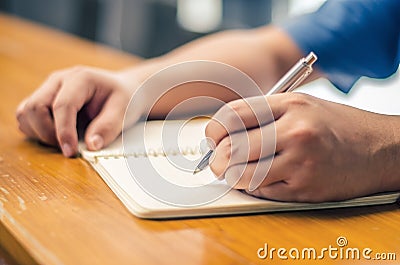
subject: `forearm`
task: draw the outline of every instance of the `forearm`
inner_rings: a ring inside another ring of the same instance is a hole
[[[132,78],[138,82],[142,82],[151,75],[166,67],[181,62],[197,60],[204,60],[221,62],[237,68],[252,78],[265,93],[302,55],[294,42],[284,32],[277,28],[272,26],[252,30],[228,31],[212,35],[192,42],[178,48],[163,56],[146,61],[140,66],[125,70],[123,74],[128,78]],[[192,82],[180,86],[167,93],[152,110],[152,116],[161,117],[168,113],[170,109],[180,102],[186,99],[198,96],[208,96],[226,102],[236,99],[238,96],[228,89],[218,85],[204,82]],[[191,111],[209,111],[221,106],[211,106],[203,105]],[[245,91],[246,87],[241,88]],[[243,91],[236,91],[240,93]]]
[[[376,167],[380,169],[381,179],[382,181],[380,190],[389,191],[400,190],[400,169],[399,171],[400,163],[400,115],[395,116],[382,115],[381,119],[374,124],[370,124],[371,127],[379,128],[380,134],[376,144],[370,146],[376,146],[373,150],[374,157],[372,162]]]

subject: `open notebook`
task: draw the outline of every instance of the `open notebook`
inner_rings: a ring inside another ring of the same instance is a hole
[[[223,215],[300,210],[335,208],[394,203],[400,197],[400,192],[384,193],[338,202],[316,203],[289,203],[266,200],[250,196],[238,190],[229,190],[224,182],[216,180],[209,169],[193,176],[190,169],[194,169],[200,155],[199,146],[200,140],[204,138],[204,128],[207,120],[199,119],[185,123],[181,121],[149,121],[144,128],[141,123],[128,130],[112,144],[104,150],[93,152],[87,151],[81,144],[81,155],[89,162],[128,209],[132,213],[138,217],[155,219],[185,217]],[[351,96],[342,95],[333,88],[326,79],[301,89],[305,93],[316,91],[317,96],[346,103]],[[351,104],[366,109],[371,109],[378,112],[396,112],[393,110],[381,110],[379,102],[374,101],[373,105],[367,103],[368,99],[360,98]],[[163,186],[166,182],[179,186],[192,188],[201,186],[206,188],[199,190],[193,189],[193,194],[181,194],[169,190],[168,185]],[[150,192],[141,181],[148,181],[153,185],[154,191],[163,193],[161,197]],[[175,162],[174,157],[183,158],[187,162],[181,169]],[[164,131],[167,126],[167,131],[176,131],[177,140]],[[165,147],[165,143],[174,142],[176,140],[178,145]],[[223,194],[210,201],[210,194]],[[166,181],[156,181],[155,173],[159,175]],[[189,206],[185,204],[192,199],[191,205],[197,204],[197,206]],[[132,177],[132,174],[140,174],[139,178]],[[387,106],[387,100],[381,106]],[[317,87],[324,88],[324,93]],[[180,204],[181,198],[185,203]],[[149,170],[150,164],[153,169]]]

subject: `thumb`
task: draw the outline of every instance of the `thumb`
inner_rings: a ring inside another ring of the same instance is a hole
[[[126,99],[122,96],[114,94],[110,96],[103,106],[102,110],[100,112],[91,122],[88,127],[85,134],[85,142],[88,149],[94,151],[98,150],[108,145],[118,137],[122,130],[123,123],[125,110],[127,105]]]

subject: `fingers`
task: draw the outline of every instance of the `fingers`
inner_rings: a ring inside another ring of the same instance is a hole
[[[281,201],[304,201],[301,190],[299,191],[296,187],[290,180],[290,179],[295,172],[291,171],[288,166],[288,158],[286,154],[281,155],[277,155],[274,159],[270,158],[246,164],[242,164],[236,165],[228,169],[225,176],[228,184],[235,189],[244,189],[248,194],[259,197],[269,199]],[[252,182],[257,182],[258,186],[252,186]]]
[[[297,201],[299,198],[298,194],[289,183],[285,180],[290,177],[291,172],[285,168],[287,168],[286,156],[276,156],[273,161],[269,160],[261,161],[259,163],[255,162],[247,164],[236,165],[233,167],[229,168],[226,174],[226,181],[232,188],[245,190],[249,194],[257,197],[280,201]],[[251,182],[256,178],[258,182],[262,182],[256,187],[251,187]]]
[[[22,132],[30,138],[36,138],[36,134],[30,126],[29,120],[28,120],[26,115],[24,115],[24,111],[26,103],[27,103],[28,99],[24,99],[19,105],[16,111],[16,117],[18,121],[20,131]]]
[[[251,98],[247,101],[243,100],[237,101],[224,108],[220,109],[209,124],[207,128],[206,134],[218,143],[214,153],[214,156],[210,164],[210,168],[217,177],[221,178],[225,177],[230,184],[235,184],[234,188],[244,188],[250,191],[256,190],[259,186],[267,186],[280,181],[288,174],[282,174],[283,169],[287,168],[287,164],[274,162],[273,173],[267,174],[274,155],[282,152],[293,144],[293,138],[298,139],[304,133],[292,128],[293,123],[299,120],[287,111],[294,105],[296,109],[304,107],[304,95],[289,93],[270,96],[267,99],[272,111],[266,113],[267,105],[264,97]],[[245,127],[246,130],[239,130],[240,126]],[[273,122],[272,112],[277,122]],[[261,114],[268,114],[262,117]],[[266,178],[267,175],[271,177]]]
[[[57,72],[49,77],[38,90],[33,93],[31,97],[21,103],[18,108],[16,114],[19,124],[19,129],[29,137],[37,139],[42,142],[52,145],[59,145],[65,156],[70,157],[75,155],[77,151],[78,140],[77,129],[77,114],[85,105],[85,112],[90,119],[95,118],[100,112],[104,104],[106,104],[106,110],[102,112],[103,121],[95,121],[91,127],[93,132],[99,127],[100,135],[104,139],[104,144],[110,142],[121,129],[121,123],[112,122],[110,128],[106,128],[107,121],[115,119],[114,115],[123,118],[122,101],[126,101],[130,98],[126,95],[113,98],[109,98],[113,91],[125,91],[119,87],[117,79],[111,74],[106,71],[90,68],[77,67]],[[103,140],[95,137],[95,142],[92,138],[92,149],[96,146],[103,146],[102,142]],[[112,103],[116,105],[112,109]],[[115,94],[124,94],[119,92]]]
[[[207,125],[206,130],[206,136],[212,139],[216,145],[226,136],[235,132],[246,130],[246,128],[254,128],[272,122],[274,118],[268,104],[266,97],[261,96],[259,97],[254,97],[240,100],[236,100],[229,103],[220,108]]]
[[[245,164],[238,164],[231,167],[226,171],[225,176],[227,183],[231,186],[236,189],[243,189],[252,191],[256,189],[261,185],[263,186],[267,186],[277,182],[284,181],[290,173],[287,169],[286,164],[287,166],[286,157],[283,155],[277,155],[274,157],[269,157],[258,161]]]
[[[42,142],[51,145],[56,146],[57,142],[56,135],[54,127],[54,123],[50,109],[48,106],[41,104],[36,106],[35,110],[33,112],[29,112],[28,117],[30,126],[34,132],[36,137]]]
[[[283,93],[266,97],[262,96],[247,98],[233,101],[220,108],[207,125],[206,130],[206,136],[213,140],[216,146],[225,137],[232,133],[261,126],[280,119],[287,110],[292,106],[301,106],[304,102],[304,96],[300,93]]]
[[[294,196],[292,191],[287,183],[283,181],[280,181],[267,186],[263,186],[253,191],[246,190],[247,193],[254,196],[267,199],[279,201],[296,201],[296,197]]]
[[[237,132],[232,134],[228,137],[223,138],[216,148],[214,156],[210,164],[212,171],[219,177],[223,177],[225,170],[229,167],[237,164],[246,163],[250,161],[257,161],[264,158],[269,157],[274,155],[276,151],[275,148],[276,139],[275,134],[275,123],[271,123],[264,126],[246,131]],[[281,151],[279,146],[277,151]]]
[[[128,103],[129,97],[125,97],[122,95],[113,94],[105,103],[102,110],[90,124],[87,129],[85,136],[85,142],[89,150],[98,150],[105,146],[109,144],[119,135],[122,130],[125,107]]]
[[[19,127],[21,131],[31,138],[35,138],[44,143],[51,145],[55,145],[57,144],[54,127],[53,118],[51,112],[51,103],[60,87],[62,77],[65,71],[59,71],[52,74],[32,96],[21,103],[17,109],[16,115],[19,122]]]
[[[93,76],[88,72],[80,72],[82,73],[77,73],[72,77],[64,80],[59,92],[55,98],[52,107],[53,111],[55,131],[58,143],[65,157],[73,157],[77,152],[78,141],[77,128],[77,115],[79,110],[83,107],[85,103],[93,97],[95,85]]]

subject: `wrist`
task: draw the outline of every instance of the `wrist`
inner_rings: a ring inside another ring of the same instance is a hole
[[[124,92],[127,98],[127,103],[125,115],[124,120],[124,128],[128,128],[138,121],[145,114],[146,110],[145,102],[147,101],[145,93],[143,93],[143,89],[140,89],[143,82],[142,78],[140,76],[140,72],[136,68],[138,67],[133,67],[131,68],[125,69],[115,72],[115,76],[117,80],[121,86],[126,92]]]

